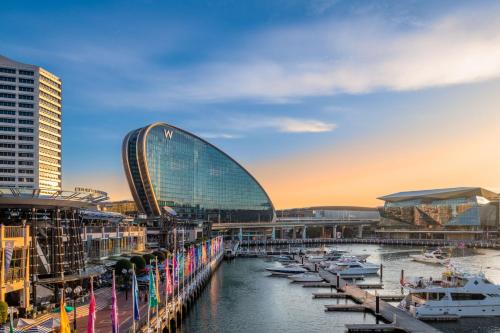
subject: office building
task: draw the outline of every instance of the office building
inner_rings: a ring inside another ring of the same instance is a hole
[[[253,176],[232,158],[216,147],[202,139],[186,131],[164,123],[156,123],[131,131],[125,138],[123,144],[123,160],[125,172],[133,197],[140,211],[149,216],[161,216],[163,207],[168,206],[176,211],[179,219],[208,221],[217,223],[234,222],[271,222],[275,217],[273,205],[268,195]]]
[[[56,190],[61,190],[61,139],[61,80],[53,74],[38,66],[25,64],[0,56],[0,187],[38,189],[50,192]]]

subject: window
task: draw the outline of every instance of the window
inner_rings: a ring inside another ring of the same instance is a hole
[[[19,107],[26,108],[33,108],[34,106],[33,104],[29,103],[19,103]]]
[[[0,181],[8,181],[12,182],[15,181],[15,177],[0,177]]]
[[[18,139],[21,141],[34,141],[34,138],[30,136],[18,136]]]
[[[15,123],[15,119],[13,118],[0,118],[0,123]]]
[[[34,92],[34,88],[33,87],[29,87],[19,86],[18,90],[20,91],[27,92]]]
[[[453,300],[460,301],[480,300],[482,300],[486,298],[486,296],[482,294],[468,293],[451,293],[451,296]]]
[[[16,69],[12,68],[10,68],[0,67],[0,73],[15,74],[16,74]]]
[[[18,181],[21,182],[33,182],[34,180],[34,178],[28,178],[22,177],[18,177]]]
[[[11,143],[0,143],[0,148],[15,148],[15,144]]]
[[[28,116],[33,117],[34,115],[34,113],[29,111],[19,111],[19,116]]]
[[[34,147],[33,145],[25,144],[20,144],[18,145],[19,149],[33,149]]]
[[[15,169],[12,169],[0,168],[0,173],[15,173]]]
[[[15,161],[13,160],[0,160],[0,164],[10,165],[14,165],[15,163]]]
[[[19,83],[32,84],[34,84],[34,80],[33,79],[29,79],[19,78]]]
[[[5,151],[0,151],[0,156],[4,156],[15,157],[16,153],[15,152]]]
[[[0,76],[0,81],[9,82],[16,82],[16,81],[15,77],[8,77]]]
[[[34,123],[34,121],[33,120],[25,119],[19,119],[18,122],[20,124],[33,125]]]
[[[20,169],[17,171],[21,174],[34,174],[34,170],[30,169]]]
[[[0,85],[0,89],[7,90],[15,90],[15,86],[11,85]]]
[[[34,154],[32,153],[19,152],[19,157],[34,157]]]
[[[16,113],[16,111],[14,110],[0,110],[0,114],[5,115],[15,115]]]
[[[16,103],[14,102],[0,101],[0,106],[2,106],[15,107],[16,105]]]
[[[19,95],[19,99],[28,100],[34,100],[34,97],[30,95]]]
[[[18,165],[33,166],[34,164],[34,162],[32,161],[18,161]]]
[[[35,76],[34,75],[34,71],[23,70],[19,70],[19,75]]]
[[[15,132],[15,127],[0,126],[0,131]]]
[[[22,127],[18,128],[18,132],[23,133],[33,133],[34,131],[34,129],[32,128],[20,128]]]
[[[0,140],[15,140],[16,138],[15,136],[11,135],[0,135]]]
[[[5,93],[0,93],[0,98],[6,98],[15,99],[15,94]]]

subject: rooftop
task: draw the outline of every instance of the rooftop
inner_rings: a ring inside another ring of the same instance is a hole
[[[449,199],[461,197],[480,196],[490,200],[500,200],[500,195],[496,193],[480,187],[457,187],[455,188],[432,189],[426,190],[410,191],[400,192],[380,197],[377,199],[390,202],[394,202],[418,199]]]

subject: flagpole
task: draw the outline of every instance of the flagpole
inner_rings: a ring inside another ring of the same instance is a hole
[[[137,332],[136,331],[135,315],[134,311],[135,313],[136,291],[135,278],[135,265],[136,264],[132,263],[132,274],[133,274],[132,278],[133,278],[132,282],[133,286],[132,295],[132,306],[133,304],[132,311],[132,323],[133,333]]]
[[[168,255],[167,253],[165,264],[165,308],[166,318],[167,328],[169,325],[169,321],[168,302],[168,294],[169,276]]]
[[[157,321],[156,325],[157,327],[157,332],[160,333],[160,325],[159,306],[160,299],[159,286],[159,276],[158,261],[158,257],[155,257],[156,265],[156,279],[155,279],[158,297],[158,300],[156,306],[156,313]]]
[[[147,332],[150,332],[150,310],[151,298],[150,300],[151,295],[150,294],[151,286],[152,280],[151,282],[151,277],[148,279],[150,280],[149,283],[148,293],[147,302],[148,300],[147,309]],[[150,277],[151,276],[151,272],[149,272]],[[151,264],[150,266],[150,271],[151,269]]]

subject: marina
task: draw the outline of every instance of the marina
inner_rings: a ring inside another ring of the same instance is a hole
[[[416,332],[464,332],[487,333],[500,331],[499,318],[470,318],[460,319],[442,316],[441,321],[434,321],[425,323],[408,315],[406,311],[396,308],[403,296],[399,282],[401,267],[408,274],[425,271],[426,275],[435,276],[442,272],[442,267],[415,262],[408,256],[412,253],[422,252],[421,248],[351,245],[339,247],[353,253],[373,253],[367,260],[377,264],[383,263],[383,276],[367,276],[362,282],[368,284],[382,284],[376,289],[362,289],[352,286],[345,291],[336,292],[336,277],[327,272],[320,272],[321,276],[330,275],[324,283],[291,283],[290,279],[279,277],[270,277],[265,268],[283,266],[278,262],[267,262],[262,258],[239,258],[223,264],[188,314],[183,326],[182,332],[196,331],[203,321],[210,322],[205,332],[231,332],[220,327],[229,320],[224,314],[226,306],[231,307],[231,321],[240,328],[242,332],[253,332],[252,328],[259,327],[262,331],[313,332],[395,332],[404,325]],[[452,258],[455,265],[473,270],[480,270],[482,266],[486,275],[494,281],[500,281],[500,265],[496,251],[486,250],[482,254],[460,258]],[[244,314],[245,307],[257,308],[255,315]],[[376,311],[375,292],[379,297],[379,315],[375,315]],[[278,323],[258,315],[266,313]],[[252,318],[260,318],[258,324],[251,325]],[[238,297],[241,303],[234,307],[234,297]],[[364,304],[367,293],[371,295]],[[276,315],[277,311],[282,315],[283,319]],[[326,306],[337,311],[328,311]],[[351,311],[340,311],[343,307]],[[396,325],[394,325],[394,314],[396,314]],[[216,308],[208,308],[210,303]],[[237,283],[236,278],[243,280]],[[218,289],[224,284],[224,289]]]

